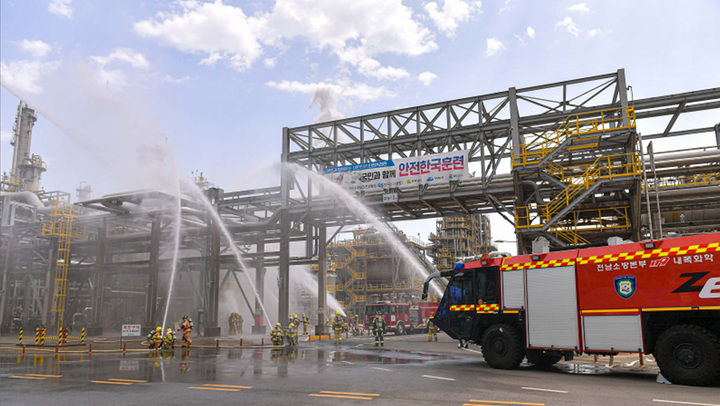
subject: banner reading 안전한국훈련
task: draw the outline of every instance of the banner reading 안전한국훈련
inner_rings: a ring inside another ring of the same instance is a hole
[[[422,156],[371,162],[361,164],[324,168],[324,175],[348,190],[355,191],[369,191],[393,188],[401,188],[415,187],[419,185],[464,180],[469,178],[468,150]]]

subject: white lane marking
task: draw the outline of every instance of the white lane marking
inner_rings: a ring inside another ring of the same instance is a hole
[[[373,369],[385,371],[389,371],[391,372],[392,370],[387,368],[375,367],[370,367]]]
[[[567,391],[556,390],[539,388],[526,387],[522,387],[520,388],[526,390],[541,391],[545,392],[562,393],[570,393]]]
[[[350,364],[350,365],[354,364],[353,362],[345,361],[341,361],[341,363]]]
[[[685,405],[704,406],[720,406],[720,404],[697,403],[691,402],[675,401],[654,399],[651,401],[656,402],[665,403],[680,404]]]
[[[437,376],[426,375],[422,375],[422,377],[434,379],[450,381],[456,381],[456,379],[452,378],[441,377]]]

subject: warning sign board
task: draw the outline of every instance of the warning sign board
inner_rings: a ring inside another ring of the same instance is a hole
[[[141,325],[139,324],[123,324],[122,327],[122,337],[135,336],[140,336],[141,334]]]

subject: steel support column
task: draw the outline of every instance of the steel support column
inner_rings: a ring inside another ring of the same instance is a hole
[[[42,324],[49,328],[53,328],[57,329],[56,322],[53,320],[51,311],[52,307],[53,293],[52,291],[55,284],[55,274],[57,265],[58,249],[58,241],[57,237],[50,237],[50,246],[48,254],[48,264],[46,272],[45,294],[43,300],[44,310],[42,316]]]
[[[4,319],[5,313],[8,309],[8,303],[10,291],[8,274],[11,262],[11,258],[13,241],[13,234],[11,230],[8,236],[7,252],[6,252],[3,270],[2,282],[0,284],[0,326],[2,326],[5,320]],[[12,315],[9,318],[10,321],[9,326],[10,326],[9,330],[12,330]],[[7,204],[2,205],[6,206]]]
[[[159,217],[152,220],[150,239],[150,246],[148,270],[146,306],[145,325],[143,329],[143,334],[147,334],[155,327],[157,323],[155,319],[157,296],[157,287],[158,281],[159,263],[158,259],[159,255],[161,227]]]
[[[104,284],[105,250],[107,231],[106,220],[102,218],[97,231],[97,241],[95,265],[93,280],[92,302],[91,321],[91,325],[88,330],[88,336],[101,336],[103,332],[102,319],[102,311]]]
[[[291,181],[289,170],[286,164],[288,160],[290,141],[288,127],[283,128],[281,166],[281,188],[280,221],[279,254],[278,285],[278,297],[279,301],[278,310],[278,320],[282,322],[289,319],[289,279],[290,257],[290,235],[291,225],[288,210],[290,195]]]
[[[264,323],[264,318],[265,316],[263,308],[264,298],[264,286],[265,270],[263,256],[265,249],[264,238],[259,238],[256,245],[257,257],[255,261],[255,286],[257,291],[256,293],[255,304],[253,313],[254,319],[254,324],[252,327],[252,334],[266,334],[266,327]]]
[[[315,334],[320,335],[328,333],[327,326],[325,322],[327,315],[327,233],[327,228],[324,226],[319,226],[318,249],[318,302],[317,306],[318,310],[318,321]]]
[[[220,264],[220,225],[216,221],[213,215],[208,221],[210,237],[209,257],[207,263],[205,282],[205,289],[207,308],[205,314],[205,319],[204,337],[215,337],[220,335],[221,330],[218,324],[219,300]],[[207,190],[209,202],[212,204],[214,212],[219,213],[219,203],[223,193],[222,189],[215,188],[211,188]]]

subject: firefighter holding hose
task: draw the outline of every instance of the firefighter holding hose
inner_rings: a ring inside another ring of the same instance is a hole
[[[186,315],[184,315],[180,326],[178,329],[178,331],[182,330],[182,347],[186,347],[186,344],[189,349],[193,341],[190,338],[190,334],[192,330],[193,326],[192,320]]]

